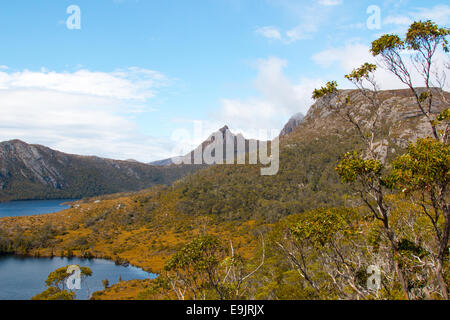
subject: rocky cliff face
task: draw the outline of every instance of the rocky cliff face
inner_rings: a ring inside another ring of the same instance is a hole
[[[280,136],[284,136],[289,134],[290,133],[303,122],[304,116],[302,113],[297,113],[289,119],[289,120],[282,130],[280,134]]]
[[[0,142],[0,201],[9,200],[43,198],[76,198],[101,194],[144,189],[157,184],[168,184],[199,168],[194,167],[176,166],[169,168],[160,168],[132,161],[119,161],[94,157],[89,157],[65,154],[40,145],[31,145],[19,140]]]
[[[68,157],[63,155],[59,156],[57,153],[50,149],[42,146],[29,145],[19,140],[14,140],[0,143],[0,179],[2,182],[2,191],[6,186],[7,179],[13,176],[14,172],[18,173],[23,177],[27,179],[33,179],[44,185],[59,189],[63,187],[65,183],[64,179],[56,167],[49,164],[54,161],[64,166],[68,163]]]
[[[418,138],[432,135],[430,124],[418,109],[416,100],[409,89],[402,90],[392,90],[380,91],[378,96],[380,103],[379,111],[380,117],[378,122],[380,129],[376,142],[383,158],[393,155],[400,150],[406,148],[410,142],[416,141]],[[341,117],[329,109],[329,105],[334,107],[338,106],[340,101],[349,100],[349,104],[342,113],[349,112],[353,118],[364,126],[368,126],[373,118],[368,100],[357,90],[340,90],[331,100],[323,99],[318,100],[310,109],[300,125],[284,138],[290,141],[295,140],[308,140],[325,135],[336,135],[342,137],[351,133],[356,128],[343,117]],[[432,108],[432,113],[437,114],[449,107],[450,93],[436,89],[435,99]]]

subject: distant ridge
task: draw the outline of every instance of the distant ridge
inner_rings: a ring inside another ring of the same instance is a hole
[[[200,168],[195,166],[174,166],[169,168],[157,167],[135,161],[136,160],[123,161],[101,158],[93,156],[83,156],[67,154],[39,145],[33,145],[16,139],[10,141],[0,142],[0,201],[33,199],[79,198],[104,194],[128,191],[136,191],[160,184],[169,184]]]
[[[229,139],[233,139],[234,151],[233,155],[234,159],[241,155],[237,149],[238,142],[244,142],[245,148],[242,153],[244,154],[248,152],[249,150],[250,141],[253,141],[257,143],[257,140],[249,140],[244,138],[242,134],[236,134],[232,133],[226,124],[224,127],[213,133],[202,143],[196,148],[184,156],[180,156],[157,161],[149,163],[150,165],[159,166],[170,166],[176,163],[180,163],[183,160],[187,162],[194,163],[194,157],[196,153],[200,154],[205,148],[215,141],[214,137],[218,136],[222,136],[224,142],[223,155],[224,163],[227,158],[227,155],[225,146]],[[203,157],[201,160],[203,165],[205,164]]]

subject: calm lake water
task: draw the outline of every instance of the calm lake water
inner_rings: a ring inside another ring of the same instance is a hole
[[[41,258],[23,257],[10,255],[0,256],[0,300],[29,300],[35,295],[46,289],[45,282],[49,273],[61,267],[74,264],[91,268],[93,275],[82,282],[81,289],[76,292],[76,299],[84,300],[89,298],[92,293],[103,289],[102,280],[107,279],[109,280],[110,285],[117,283],[120,276],[123,280],[144,279],[155,278],[156,275],[146,272],[139,268],[131,266],[126,267],[122,266],[118,266],[112,261],[100,259],[61,258],[57,257],[51,258]]]
[[[108,260],[98,259],[62,258],[58,257],[50,258],[38,258],[9,255],[0,255],[0,300],[29,300],[35,295],[46,289],[45,282],[49,273],[61,267],[73,264],[91,268],[93,272],[92,276],[87,278],[82,284],[81,289],[76,292],[76,299],[84,300],[89,298],[92,293],[103,289],[102,280],[107,279],[109,280],[110,285],[117,283],[120,276],[123,280],[144,279],[155,278],[156,275],[146,272],[139,268],[131,266],[126,267],[122,266],[118,266],[113,262]],[[61,203],[74,200],[43,200],[41,201],[17,201],[5,203],[0,203],[0,218],[5,217],[34,215],[52,213],[60,211],[70,207]]]
[[[24,216],[45,214],[49,213],[53,213],[70,208],[70,205],[62,205],[62,203],[74,201],[75,200],[66,200],[39,200],[19,201],[15,201],[3,203],[0,203],[0,218],[5,217]]]

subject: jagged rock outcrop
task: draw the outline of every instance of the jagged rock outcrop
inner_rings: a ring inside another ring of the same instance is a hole
[[[214,142],[216,137],[221,137],[223,140],[223,157],[224,163],[227,158],[227,153],[226,144],[230,141],[233,145],[233,149],[234,151],[232,157],[236,160],[238,156],[242,156],[249,151],[251,141],[252,142],[257,145],[258,141],[245,139],[242,134],[236,134],[232,133],[227,125],[226,125],[220,129],[216,132],[212,133],[207,139],[191,152],[184,156],[170,158],[149,163],[152,165],[159,166],[169,166],[178,163],[187,163],[206,164],[204,159],[202,157],[196,161],[195,156],[196,154],[201,155],[205,149]],[[239,150],[238,146],[240,143],[245,147]],[[213,150],[212,155],[215,156],[215,152]]]
[[[415,142],[418,138],[432,135],[431,127],[425,116],[419,111],[415,97],[409,89],[379,91],[378,98],[380,102],[379,111],[380,116],[378,121],[380,130],[378,138],[375,142],[383,158],[392,156],[400,150],[406,148],[410,142]],[[285,137],[290,140],[310,140],[325,135],[337,135],[342,137],[356,129],[349,121],[330,110],[327,104],[336,107],[339,103],[348,99],[349,105],[343,113],[349,111],[353,118],[364,127],[369,126],[373,118],[367,98],[358,90],[341,90],[330,100],[322,98],[312,105],[301,124]],[[437,114],[450,107],[450,93],[435,88],[434,98],[432,108],[432,113]],[[418,88],[419,93],[424,89]]]
[[[298,113],[291,117],[282,130],[280,134],[280,136],[284,136],[289,134],[290,133],[297,127],[301,124],[304,118],[304,117],[303,113]]]

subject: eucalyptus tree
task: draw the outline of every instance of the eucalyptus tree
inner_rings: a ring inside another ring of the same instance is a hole
[[[396,34],[383,35],[372,43],[371,52],[377,59],[380,65],[397,77],[402,83],[408,87],[415,99],[417,110],[429,123],[434,143],[427,140],[419,140],[417,144],[411,145],[407,154],[397,159],[392,165],[394,169],[390,174],[390,165],[383,162],[376,148],[376,142],[379,131],[381,106],[378,98],[379,92],[374,73],[378,67],[374,64],[366,63],[346,76],[356,87],[369,104],[369,121],[362,121],[353,115],[355,111],[349,96],[343,97],[339,94],[336,81],[328,82],[324,87],[314,90],[313,99],[323,98],[328,107],[353,125],[365,145],[365,150],[346,154],[336,168],[344,183],[350,183],[375,218],[382,222],[393,252],[393,261],[398,279],[406,296],[410,297],[408,282],[399,263],[400,242],[390,224],[390,214],[392,209],[385,197],[393,190],[403,187],[402,191],[412,190],[421,195],[422,213],[429,218],[434,228],[438,244],[436,276],[440,285],[442,298],[448,299],[448,290],[443,271],[445,258],[448,254],[448,239],[450,220],[448,186],[448,155],[449,103],[443,90],[446,84],[445,72],[449,67],[449,63],[440,63],[437,59],[437,55],[441,49],[447,59],[449,51],[447,37],[450,33],[448,28],[439,27],[431,21],[419,21],[411,24],[403,40]],[[417,71],[425,86],[424,88],[417,87],[413,71]],[[444,106],[444,111],[440,113],[432,109],[438,99]]]

